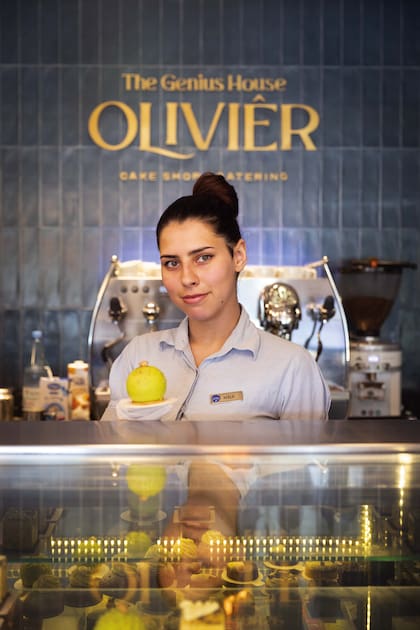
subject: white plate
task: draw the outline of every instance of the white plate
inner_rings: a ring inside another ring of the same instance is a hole
[[[224,569],[221,576],[223,581],[226,583],[230,583],[236,585],[246,585],[263,586],[264,584],[262,577],[262,575],[260,571],[258,573],[258,578],[252,581],[237,581],[232,579],[228,577],[226,568]]]
[[[116,405],[117,415],[119,419],[134,420],[155,420],[159,419],[169,411],[178,399],[174,398],[165,399],[161,401],[152,403],[134,403],[128,398],[125,399],[121,399]]]

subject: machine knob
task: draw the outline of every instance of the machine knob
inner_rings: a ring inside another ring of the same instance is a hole
[[[156,322],[159,316],[160,312],[160,308],[157,303],[152,302],[148,302],[143,308],[142,311],[144,316],[149,324],[152,325]]]
[[[127,309],[119,297],[112,297],[110,300],[110,305],[108,313],[113,323],[117,323],[121,321],[126,314],[127,313]]]

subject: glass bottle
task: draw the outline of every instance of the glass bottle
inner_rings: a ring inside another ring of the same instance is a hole
[[[23,382],[22,402],[23,412],[23,419],[27,421],[37,421],[42,419],[43,405],[41,397],[40,382],[40,377],[52,377],[52,372],[50,366],[46,365],[42,331],[35,329],[32,333],[32,346],[30,362],[24,369]]]

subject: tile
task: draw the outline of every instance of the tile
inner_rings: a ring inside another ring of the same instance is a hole
[[[222,24],[221,39],[222,58],[221,60],[222,64],[227,66],[241,64],[242,60],[243,30],[243,21],[242,6],[233,0],[224,0],[222,7],[222,13],[221,20]]]
[[[360,43],[360,36],[361,14],[360,3],[356,3],[349,0],[345,0],[342,4],[343,9],[341,26],[343,35],[342,47],[343,53],[343,64],[348,65],[355,66],[360,64],[361,60],[360,52],[361,48]]]
[[[21,322],[19,310],[18,309],[2,310],[0,314],[0,325],[3,333],[0,338],[0,354],[1,358],[0,365],[0,377],[1,387],[11,387],[15,388],[15,399],[18,395],[18,388],[21,386],[23,369],[22,361]]]
[[[79,5],[80,9],[77,32],[80,37],[80,63],[85,64],[97,64],[99,61],[99,34],[97,28],[92,28],[93,24],[98,24],[99,17],[98,12],[98,3],[94,2],[84,2]]]
[[[218,17],[219,6],[215,4],[213,9],[209,14],[209,20],[203,25],[202,7],[192,0],[184,0],[181,10],[180,21],[180,54],[183,65],[194,65],[202,63],[204,41],[213,42],[217,55],[220,38],[219,24],[220,24]],[[210,58],[207,63],[215,63],[215,59]],[[205,32],[205,37],[203,37],[203,29]]]
[[[249,228],[243,228],[242,231],[242,235],[246,243],[247,251],[248,264],[254,265],[262,264],[262,236],[260,230],[256,230]]]
[[[60,5],[60,11],[58,27],[58,58],[61,63],[67,65],[80,63],[80,56],[78,30],[80,22],[79,8],[80,4],[76,3],[72,0],[61,0]]]
[[[262,244],[262,253],[261,264],[266,265],[272,265],[277,266],[282,265],[283,257],[283,243],[280,230],[272,229],[264,229],[261,234]]]
[[[223,53],[222,42],[223,27],[222,16],[222,4],[210,2],[203,2],[200,8],[201,23],[200,38],[200,52],[203,65],[214,65],[219,66],[222,62],[222,51]],[[189,5],[184,5],[190,14],[194,16],[194,9],[197,5],[195,0],[190,0]]]
[[[163,31],[161,30],[162,14],[161,1],[156,2],[143,2],[142,7],[141,35],[142,49],[142,58],[143,64],[150,64],[154,66],[162,62],[161,47],[163,36]]]
[[[21,307],[26,308],[40,307],[40,279],[43,271],[40,267],[39,242],[39,232],[38,228],[24,228],[20,233],[22,253],[21,258],[20,274],[21,292]]]
[[[122,234],[122,248],[124,260],[137,260],[141,258],[140,252],[141,238],[141,231],[138,229],[123,229]]]
[[[302,151],[291,152],[284,156],[284,164],[285,170],[289,173],[289,177],[283,189],[283,227],[296,227],[303,226],[302,192],[303,194]]]
[[[382,100],[382,144],[386,147],[396,147],[400,146],[401,140],[401,126],[400,128],[401,107],[399,91],[395,89],[395,85],[400,85],[401,81],[401,70],[387,69],[383,73],[383,77],[382,92],[381,96]]]
[[[35,20],[34,24],[39,24],[39,35],[37,38],[40,56],[40,63],[45,64],[54,64],[57,62],[59,47],[57,33],[58,33],[60,5],[56,2],[49,2],[44,5],[44,10],[39,10],[39,20]],[[38,8],[43,9],[43,3],[37,2]],[[56,36],[51,37],[52,33]]]
[[[1,152],[1,159],[2,163],[1,172],[1,180],[2,184],[0,189],[1,201],[0,219],[3,226],[15,226],[19,224],[19,179],[16,175],[20,173],[20,152],[14,148],[4,148]]]
[[[59,153],[57,148],[43,148],[40,152],[40,164],[39,168],[40,180],[40,219],[43,226],[57,226],[60,222],[60,208],[59,185]]]
[[[401,226],[404,228],[414,228],[418,231],[420,228],[420,210],[419,206],[420,194],[420,180],[419,176],[420,170],[420,158],[419,151],[403,153],[401,164],[401,190],[402,194],[401,213]]]
[[[147,229],[143,229],[140,234],[141,240],[140,259],[144,260],[159,263],[159,252],[157,247],[155,234],[155,230]]]
[[[406,65],[419,66],[420,50],[420,44],[418,36],[418,28],[420,13],[420,5],[416,2],[405,2],[398,5],[401,9],[402,17],[402,22],[400,32],[404,32],[401,43],[402,51],[402,62]],[[394,7],[394,11],[396,11],[398,7]],[[391,18],[388,22],[391,23]]]
[[[39,264],[42,271],[40,278],[40,301],[44,308],[59,308],[61,305],[61,260],[62,253],[61,246],[61,231],[57,228],[50,228],[48,229],[40,230],[39,239]]]
[[[85,148],[80,156],[81,162],[81,179],[80,183],[81,189],[81,197],[83,221],[83,225],[91,227],[101,225],[101,220],[100,165],[98,162],[98,151],[94,148]]]
[[[62,239],[62,249],[60,258],[58,262],[61,299],[61,306],[64,308],[83,308],[82,291],[82,277],[84,273],[84,269],[82,265],[83,258],[82,241],[82,236],[79,228],[70,226],[66,228],[64,237]]]
[[[80,81],[78,69],[74,67],[70,68],[65,67],[61,69],[61,82],[59,106],[61,114],[61,125],[60,132],[62,144],[66,147],[78,147],[81,141],[81,126],[80,111],[81,89],[82,82]]]
[[[141,54],[142,46],[140,30],[141,18],[141,4],[136,0],[125,0],[119,5],[120,11],[119,16],[121,26],[119,30],[123,35],[120,39],[119,46],[121,52],[119,57],[117,57],[122,65],[133,64],[136,66],[141,63]],[[106,40],[103,44],[107,45]],[[120,23],[117,20],[116,24]]]
[[[248,2],[244,2],[241,7],[242,11],[242,43],[243,49],[241,63],[248,65],[257,64],[261,62],[261,43],[264,36],[262,29],[261,3]]]
[[[361,238],[361,257],[364,258],[376,257],[380,258],[382,255],[381,248],[382,250],[381,239],[380,234],[378,230],[373,228],[364,228],[361,232],[360,236]]]
[[[2,2],[0,5],[0,57],[3,64],[10,64],[17,63],[19,59],[18,32],[19,34],[19,7],[18,3],[12,2]]]
[[[378,69],[363,69],[361,77],[361,138],[363,146],[380,146],[381,142],[381,71]]]
[[[401,64],[402,27],[401,16],[403,5],[408,3],[400,2],[384,2],[382,10],[383,34],[382,55],[383,53],[382,63],[386,66],[397,66]],[[404,31],[408,28],[408,32],[410,32],[410,26],[404,22]],[[406,31],[404,33],[403,42],[406,37]]]
[[[303,55],[303,65],[315,65],[319,66],[321,62],[321,8],[323,4],[320,0],[313,0],[313,2],[308,2],[304,4],[303,12],[302,27]]]
[[[418,105],[420,101],[420,70],[418,69],[404,69],[402,75],[402,110],[403,114],[402,125],[402,146],[407,147],[418,148],[420,143],[420,115]]]
[[[0,233],[1,263],[0,270],[0,288],[2,307],[4,309],[11,309],[16,308],[20,301],[19,264],[19,233],[17,228],[1,228]]]
[[[362,127],[361,102],[361,77],[358,69],[344,69],[342,75],[342,125],[343,129],[342,144],[346,146],[356,147],[361,145]]]
[[[39,87],[41,82],[40,77],[41,71],[37,68],[31,67],[27,68],[23,67],[21,72],[20,85],[22,93],[21,100],[21,113],[20,126],[21,130],[20,141],[23,145],[35,145],[40,144],[41,137],[40,132],[40,91]],[[54,111],[54,119],[56,112]]]
[[[303,63],[302,54],[302,7],[301,3],[298,3],[293,0],[284,0],[283,5],[283,17],[284,21],[283,34],[281,43],[283,48],[283,63],[286,65],[297,65]]]
[[[19,209],[19,214],[22,219],[22,223],[27,226],[38,226],[40,219],[40,198],[41,176],[41,168],[39,151],[38,147],[26,147],[21,149],[20,162],[20,170],[21,174],[20,185],[20,205],[15,207]]]
[[[323,15],[323,31],[322,38],[323,62],[325,66],[335,66],[340,65],[342,60],[341,47],[341,39],[342,7],[342,3],[339,3],[334,0],[330,0],[324,2]]]
[[[81,224],[81,214],[82,210],[81,206],[80,185],[80,151],[74,147],[64,147],[60,153],[61,183],[61,219],[63,226],[77,226]]]
[[[383,228],[399,228],[401,224],[401,159],[400,152],[389,150],[383,150],[381,153],[381,188],[380,192],[381,206],[381,221]]]
[[[323,73],[323,101],[322,120],[323,146],[340,146],[342,142],[342,108],[341,85],[341,73],[336,69],[332,69],[326,68]]]
[[[85,227],[82,234],[82,267],[83,271],[82,280],[82,302],[85,308],[93,308],[94,303],[102,280],[101,267],[101,260],[95,245],[101,242],[100,229],[92,227]]]
[[[304,182],[302,194],[302,222],[305,227],[318,227],[321,223],[321,210],[320,206],[321,188],[321,157],[318,153],[304,152],[302,160],[302,181]]]
[[[341,152],[338,150],[331,149],[322,151],[322,164],[320,177],[321,179],[321,225],[325,228],[339,228],[341,220],[341,209],[340,205],[341,199]]]
[[[0,93],[1,97],[0,106],[0,125],[1,141],[2,145],[14,145],[18,144],[18,139],[20,120],[18,122],[18,111],[19,113],[18,98],[19,86],[17,69],[13,68],[1,68],[1,74]]]
[[[87,338],[86,331],[82,334],[80,323],[80,312],[76,310],[66,309],[60,313],[59,326],[61,352],[60,363],[60,374],[63,376],[67,375],[67,364],[75,360],[85,358],[80,355],[83,354],[82,349],[86,352],[85,346]]]
[[[161,37],[160,42],[160,51],[161,55],[160,62],[164,65],[171,65],[181,63],[181,24],[180,4],[176,2],[169,2],[162,6],[163,10],[160,14],[159,29]]]
[[[61,316],[60,312],[54,309],[50,311],[47,307],[42,314],[42,325],[45,355],[46,360],[50,367],[54,375],[60,375],[60,357],[61,351],[60,320]]]
[[[119,180],[119,173],[120,169],[119,158],[115,153],[105,152],[100,157],[100,180],[102,184],[101,188],[102,204],[102,217],[104,226],[119,226],[121,219],[121,201],[122,193],[126,185]]]
[[[361,155],[360,151],[347,151],[343,152],[342,173],[342,217],[343,227],[360,227],[362,223],[361,208],[361,194],[360,196],[362,177],[362,170]]]
[[[92,112],[100,102],[99,83],[100,85],[100,71],[95,67],[82,67],[79,72],[80,97],[78,106],[81,119],[87,123]],[[91,146],[92,142],[88,132],[88,124],[83,124],[80,129],[81,135],[79,142],[85,145]]]
[[[59,145],[61,120],[57,115],[59,99],[59,84],[60,76],[57,68],[45,68],[41,75],[40,102],[40,113],[41,119],[40,123],[41,129],[40,145]]]
[[[112,256],[117,255],[120,260],[122,255],[121,236],[120,231],[113,228],[104,228],[102,231],[102,236],[101,243],[98,243],[98,247],[101,264],[100,269],[102,269],[102,275],[105,274],[110,266]]]
[[[380,222],[380,213],[379,198],[380,186],[381,164],[379,151],[364,151],[362,154],[362,163],[361,167],[362,171],[361,186],[361,208],[363,227],[374,227],[379,228]]]
[[[382,47],[383,42],[382,23],[382,0],[366,0],[362,5],[361,35],[362,57],[363,64],[367,66],[377,66],[381,65]]]

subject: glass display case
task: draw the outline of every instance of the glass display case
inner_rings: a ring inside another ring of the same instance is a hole
[[[420,426],[418,420],[395,420],[341,421],[324,423],[273,421],[191,423],[133,422],[4,423],[0,425],[1,602],[0,628],[77,630],[114,628],[147,629],[328,629],[411,630],[420,626]]]

